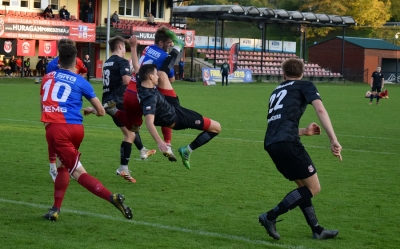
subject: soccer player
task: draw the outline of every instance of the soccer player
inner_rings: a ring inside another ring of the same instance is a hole
[[[110,101],[114,101],[118,109],[123,110],[124,106],[123,99],[126,88],[130,81],[131,75],[129,62],[124,57],[126,52],[125,45],[125,39],[120,36],[117,36],[109,40],[109,43],[112,54],[105,62],[103,68],[103,91],[102,102],[106,109],[109,109],[108,105]],[[141,159],[145,159],[149,156],[153,155],[156,151],[154,150],[147,150],[143,145],[138,134],[131,131],[119,120],[117,116],[113,116],[112,113],[108,113],[112,118],[114,122],[121,130],[124,136],[120,150],[120,167],[116,170],[116,174],[121,176],[130,182],[134,183],[137,181],[131,176],[128,165],[132,148],[132,143],[134,142],[139,151],[140,149]]]
[[[41,97],[41,121],[44,123],[46,131],[46,139],[49,147],[53,148],[61,163],[58,166],[58,174],[55,180],[54,187],[54,203],[50,211],[42,216],[46,219],[54,221],[58,219],[64,196],[69,184],[70,179],[70,175],[74,177],[78,183],[97,196],[104,199],[112,204],[128,219],[132,219],[132,214],[131,209],[124,204],[124,196],[120,194],[113,194],[97,179],[87,173],[80,161],[80,155],[79,148],[84,136],[84,128],[82,124],[82,116],[79,111],[82,107],[82,97],[84,97],[93,105],[96,116],[105,116],[105,111],[101,103],[97,97],[91,85],[82,77],[74,72],[76,60],[77,50],[75,46],[71,44],[64,44],[59,46],[59,61],[60,69],[48,74],[43,77],[40,93]]]
[[[264,147],[275,164],[279,172],[288,180],[293,181],[297,184],[297,188],[288,193],[277,206],[265,213],[259,215],[259,221],[265,228],[270,236],[278,240],[280,236],[276,229],[276,219],[281,215],[299,206],[308,224],[311,228],[314,239],[329,239],[338,236],[338,230],[328,230],[319,225],[311,200],[311,198],[320,192],[320,185],[316,169],[313,162],[301,143],[299,136],[304,135],[309,135],[320,134],[320,127],[313,122],[306,128],[298,129],[299,121],[305,110],[308,104],[313,105],[317,115],[330,140],[331,150],[334,156],[342,160],[341,153],[342,148],[337,139],[328,114],[322,102],[319,94],[314,84],[309,81],[302,81],[304,70],[304,65],[302,61],[297,59],[288,59],[282,63],[283,75],[285,81],[275,88],[269,99],[268,124],[264,142]]]
[[[138,74],[140,81],[140,85],[138,85],[138,91],[139,101],[142,107],[143,113],[145,117],[146,126],[153,138],[157,143],[159,150],[164,153],[168,151],[168,145],[162,140],[158,134],[155,126],[164,126],[176,130],[180,130],[190,128],[204,131],[197,136],[197,137],[191,144],[182,147],[178,150],[181,155],[184,166],[189,169],[190,165],[189,159],[192,152],[208,142],[220,133],[221,127],[218,122],[205,117],[196,112],[180,106],[177,96],[164,96],[159,90],[155,89],[159,82],[159,77],[157,71],[157,66],[152,64],[146,64],[141,67]]]
[[[384,86],[384,76],[381,72],[381,67],[377,66],[376,71],[372,73],[371,78],[371,84],[370,82],[371,90],[372,94],[370,96],[370,100],[369,104],[371,105],[374,97],[376,97],[376,104],[379,105],[380,93]]]

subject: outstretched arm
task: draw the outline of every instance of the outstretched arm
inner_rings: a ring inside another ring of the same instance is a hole
[[[312,104],[315,109],[317,115],[330,140],[331,146],[331,150],[334,156],[338,157],[341,162],[342,160],[341,152],[342,148],[338,141],[334,131],[328,114],[321,100],[317,99],[312,102]]]
[[[149,132],[153,138],[156,142],[160,151],[163,152],[168,152],[168,149],[165,143],[161,138],[158,133],[156,128],[154,124],[154,117],[156,117],[152,114],[148,114],[145,116],[146,126]]]
[[[136,73],[138,73],[140,68],[139,64],[139,60],[137,54],[137,37],[134,35],[130,37],[129,42],[131,49],[131,56],[133,68],[133,72]]]

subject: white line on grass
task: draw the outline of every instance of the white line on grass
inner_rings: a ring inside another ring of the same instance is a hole
[[[348,151],[352,152],[365,153],[379,154],[388,155],[400,155],[399,153],[390,152],[382,151],[357,150],[353,149],[348,149],[344,148],[343,151]],[[220,136],[219,136],[214,139],[229,140],[245,142],[253,142],[262,143],[265,141],[261,140],[252,140],[237,138],[232,138]],[[337,135],[339,136],[345,136],[359,138],[379,139],[382,140],[386,139],[387,140],[393,140],[397,141],[400,140],[400,139],[395,138],[379,137],[372,137],[360,135],[343,135]],[[111,130],[119,130],[119,128],[113,127],[111,127],[107,125],[86,125],[85,127],[89,128],[93,128]],[[6,119],[0,118],[0,120],[12,121],[16,122],[35,123],[40,123],[36,121],[22,120]],[[307,144],[303,145],[306,147],[320,149],[330,149],[330,147],[326,146],[320,146],[306,145]],[[193,134],[187,134],[183,133],[179,132],[181,133],[176,133],[173,135],[192,137],[198,136]],[[140,131],[143,132],[148,132],[146,131]],[[242,131],[246,131],[248,130],[244,130]],[[261,132],[261,130],[257,131]],[[234,130],[236,129],[231,129]],[[257,130],[252,130],[255,131]]]
[[[133,224],[145,226],[168,230],[188,233],[206,236],[219,238],[236,241],[245,242],[250,244],[263,245],[279,248],[283,248],[308,249],[312,249],[301,246],[294,246],[290,245],[278,244],[260,240],[255,240],[240,236],[203,231],[171,226],[154,223],[144,222],[145,221],[128,220],[120,218],[116,218],[112,216],[76,210],[67,209],[63,209],[62,212],[65,213],[71,213],[81,215],[85,215],[105,219],[122,222],[133,223]],[[32,203],[11,200],[0,198],[0,202],[27,206],[44,209],[49,208],[43,205]]]

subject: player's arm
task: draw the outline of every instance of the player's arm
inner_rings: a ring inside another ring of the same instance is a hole
[[[103,116],[105,115],[105,111],[103,106],[100,101],[97,97],[93,97],[95,98],[91,98],[89,101],[92,105],[93,107],[90,113],[86,114],[86,111],[90,111],[85,109],[92,108],[90,107],[84,108],[84,115],[87,115],[91,113],[96,114],[96,116]]]
[[[330,140],[331,146],[331,150],[334,155],[334,156],[338,157],[341,162],[342,160],[341,152],[342,148],[338,141],[336,136],[332,125],[328,114],[321,100],[320,99],[316,99],[312,101],[312,104],[315,110],[320,122],[322,126],[325,130]]]
[[[312,123],[311,123],[305,128],[300,128],[299,131],[299,136],[305,136],[320,135],[321,133],[321,128],[314,122]]]
[[[370,86],[372,89],[373,83],[373,77],[371,76]]]
[[[157,130],[154,124],[154,120],[155,116],[154,114],[147,114],[145,117],[146,126],[149,132],[153,138],[156,142],[160,151],[163,152],[167,152],[168,150],[168,149],[165,143],[161,138],[159,135]]]
[[[382,74],[382,84],[381,89],[383,89],[384,85],[384,78]]]
[[[129,42],[131,49],[131,58],[132,62],[133,70],[134,73],[138,73],[139,69],[140,69],[138,56],[137,55],[137,37],[134,35],[130,37]]]
[[[123,77],[122,75],[122,80],[124,85],[127,86],[129,83],[132,76],[128,75],[124,75]]]
[[[175,80],[175,76],[171,78],[169,78],[170,83],[173,83]]]

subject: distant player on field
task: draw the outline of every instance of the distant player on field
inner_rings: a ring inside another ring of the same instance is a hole
[[[53,149],[61,163],[58,166],[58,174],[55,180],[54,187],[54,203],[50,211],[43,216],[46,219],[54,221],[58,219],[64,196],[69,184],[70,179],[70,175],[74,177],[78,183],[97,196],[113,204],[128,219],[132,219],[132,213],[130,208],[124,205],[124,197],[120,194],[112,194],[108,189],[104,187],[100,181],[87,173],[80,161],[81,154],[78,150],[83,139],[84,135],[84,128],[82,124],[83,117],[80,112],[82,105],[82,98],[85,97],[94,107],[94,113],[98,116],[104,116],[105,111],[89,82],[79,75],[74,73],[76,60],[77,51],[74,45],[70,44],[64,44],[59,46],[59,61],[60,69],[48,74],[43,77],[40,93],[41,97],[41,120],[45,125],[48,147]]]
[[[338,236],[338,230],[328,230],[319,225],[311,200],[311,198],[320,192],[320,185],[315,166],[310,157],[301,143],[299,136],[304,135],[309,135],[320,134],[320,127],[313,122],[306,128],[298,129],[299,121],[309,103],[313,106],[319,119],[329,138],[332,154],[342,160],[341,153],[342,148],[337,139],[328,114],[322,103],[320,96],[314,84],[309,81],[302,81],[304,70],[304,64],[301,60],[295,59],[288,59],[282,63],[283,75],[285,81],[278,85],[272,93],[269,99],[269,108],[267,117],[268,125],[265,137],[264,147],[275,164],[279,172],[288,180],[293,181],[297,184],[297,188],[288,193],[277,206],[265,213],[259,215],[259,221],[265,228],[270,236],[278,240],[280,236],[276,229],[276,219],[281,215],[299,206],[308,224],[311,228],[314,239],[329,239]]]
[[[376,71],[372,73],[371,78],[371,84],[370,82],[371,90],[370,100],[369,104],[371,105],[374,97],[376,97],[376,104],[379,105],[380,93],[384,86],[384,76],[381,72],[381,67],[377,66]]]

